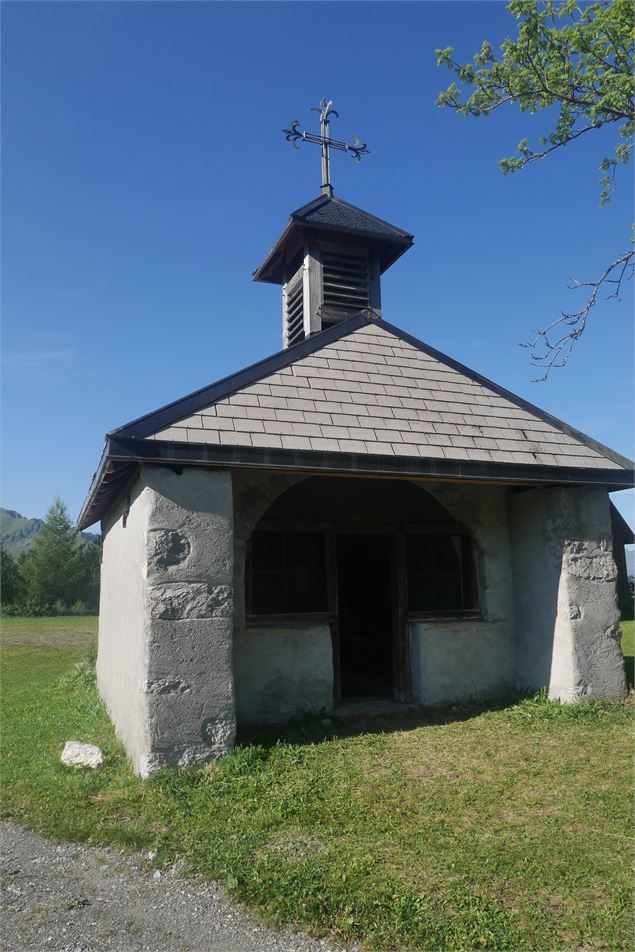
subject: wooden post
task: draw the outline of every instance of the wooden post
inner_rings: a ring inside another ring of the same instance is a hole
[[[402,531],[393,536],[392,557],[393,636],[393,650],[394,696],[396,701],[407,703],[412,700],[410,651],[409,635],[407,613],[407,576],[406,537]]]

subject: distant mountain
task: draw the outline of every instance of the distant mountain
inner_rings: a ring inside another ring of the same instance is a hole
[[[630,577],[635,577],[635,548],[632,546],[626,546],[625,549],[626,554],[627,574]]]
[[[44,523],[42,519],[24,517],[18,512],[0,507],[0,542],[5,550],[15,557],[19,556],[29,548],[34,538],[41,530]],[[81,537],[86,541],[94,541],[98,536],[92,533],[82,532]]]

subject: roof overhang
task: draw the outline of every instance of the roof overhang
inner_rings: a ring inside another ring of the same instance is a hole
[[[78,519],[78,529],[83,530],[101,519],[134,478],[141,465],[228,467],[252,468],[280,472],[301,472],[311,474],[401,478],[498,484],[530,488],[540,486],[600,486],[609,491],[631,488],[635,483],[635,472],[631,469],[599,469],[414,457],[400,457],[352,453],[180,443],[113,436],[108,436],[99,466]]]
[[[320,232],[332,238],[345,236],[352,240],[366,242],[378,252],[380,272],[384,272],[406,251],[412,246],[414,239],[413,235],[336,197],[321,196],[290,214],[288,225],[261,265],[253,272],[253,280],[267,283],[282,284],[287,280],[286,265],[304,245],[305,232]],[[311,217],[325,207],[345,209],[354,216],[347,224],[330,217],[326,220]]]

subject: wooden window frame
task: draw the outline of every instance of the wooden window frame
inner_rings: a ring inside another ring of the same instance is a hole
[[[275,627],[292,628],[309,628],[318,625],[328,625],[331,637],[333,672],[333,701],[336,706],[341,700],[341,692],[337,576],[337,536],[349,534],[385,535],[391,537],[391,581],[393,612],[392,630],[393,653],[393,691],[395,701],[406,703],[412,701],[412,690],[410,644],[410,623],[418,621],[483,620],[478,607],[451,611],[408,611],[407,540],[411,535],[460,535],[462,542],[462,573],[463,599],[469,596],[468,604],[476,605],[477,591],[472,540],[463,528],[455,524],[425,524],[401,525],[389,524],[356,526],[316,522],[286,522],[262,521],[255,531],[290,533],[316,533],[324,535],[325,549],[327,610],[318,612],[257,614],[249,611],[252,593],[251,562],[251,539],[249,545],[246,563],[245,589],[246,627],[253,630]]]
[[[408,537],[419,535],[447,535],[459,537],[461,541],[461,596],[464,608],[447,610],[407,610],[407,621],[464,619],[482,620],[482,615],[479,604],[473,543],[470,535],[460,524],[441,524],[435,525],[411,524],[404,527],[404,537],[407,543]],[[406,558],[406,579],[409,576]]]
[[[390,523],[357,525],[320,522],[288,522],[262,520],[255,531],[289,533],[312,533],[325,535],[327,607],[324,611],[302,613],[296,612],[263,614],[250,611],[252,605],[251,540],[249,540],[245,574],[245,596],[246,620],[248,627],[262,627],[269,623],[295,625],[321,623],[332,624],[337,617],[337,576],[335,546],[337,535],[348,534],[390,535],[394,537],[396,547],[393,562],[398,564],[405,580],[405,613],[407,622],[422,619],[482,619],[478,598],[473,545],[470,535],[459,524],[411,524],[399,525]],[[462,554],[462,600],[469,608],[449,610],[408,610],[408,579],[406,547],[408,536],[421,535],[452,535],[461,537]]]

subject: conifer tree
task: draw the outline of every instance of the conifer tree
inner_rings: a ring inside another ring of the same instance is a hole
[[[1,569],[0,592],[0,598],[3,605],[15,605],[21,602],[24,596],[24,584],[18,564],[12,555],[0,544],[0,565]]]
[[[81,549],[66,507],[62,500],[58,496],[49,509],[42,528],[35,538],[22,566],[22,573],[26,584],[28,601],[42,607],[52,607],[57,601],[69,607],[80,597],[83,571]]]

